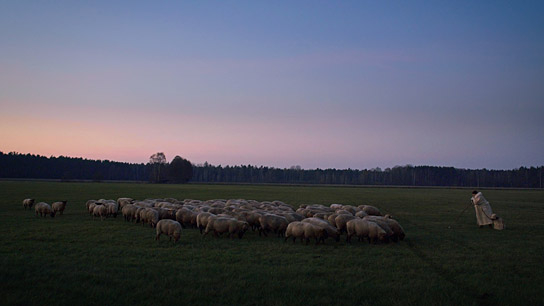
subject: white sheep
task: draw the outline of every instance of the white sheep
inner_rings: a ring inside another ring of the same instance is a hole
[[[60,212],[60,215],[63,215],[63,210],[64,212],[67,202],[68,201],[61,201],[59,202],[55,202],[51,204],[52,208],[55,212],[56,213]]]
[[[29,209],[31,209],[35,202],[35,199],[32,199],[28,198],[23,200],[23,206],[26,211],[27,207]]]
[[[55,210],[54,212],[50,205],[44,202],[40,202],[35,205],[35,213],[37,217],[39,213],[40,216],[47,217],[45,216],[49,215],[53,218],[55,215]]]
[[[169,219],[162,219],[164,220],[159,220],[156,225],[156,240],[160,240],[160,235],[164,233],[168,235],[170,241],[173,237],[174,239],[174,243],[176,243],[180,238],[181,233],[182,229],[181,225],[179,222]]]

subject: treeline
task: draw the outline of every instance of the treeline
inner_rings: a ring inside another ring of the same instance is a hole
[[[450,167],[420,166],[407,165],[384,169],[376,168],[367,170],[345,169],[320,169],[304,170],[297,166],[286,169],[260,166],[243,165],[239,166],[216,166],[206,163],[194,166],[189,161],[177,156],[168,164],[163,153],[153,154],[147,164],[138,164],[67,157],[46,157],[38,155],[0,152],[0,178],[26,178],[76,180],[110,180],[170,182],[239,183],[266,183],[376,185],[417,186],[491,187],[542,188],[543,184],[542,179],[544,167],[523,167],[511,170],[461,169]]]
[[[25,178],[48,179],[73,180],[93,180],[97,181],[108,180],[141,181],[148,181],[153,168],[150,164],[137,164],[111,161],[107,160],[93,160],[61,156],[57,157],[52,156],[48,157],[30,154],[21,154],[14,152],[6,154],[0,151],[0,177],[5,178]]]
[[[422,186],[484,187],[542,188],[543,167],[522,168],[511,170],[493,170],[481,169],[477,170],[461,169],[450,167],[422,166],[397,166],[383,170],[378,168],[368,170],[340,169],[322,169],[304,170],[299,167],[292,167],[288,169],[283,169],[267,167],[257,167],[249,165],[235,166],[214,166],[206,163],[195,167],[193,181],[198,182],[229,182],[252,183],[280,183],[303,184],[333,184],[366,185]]]

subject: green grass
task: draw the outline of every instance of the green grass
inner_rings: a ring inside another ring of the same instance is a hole
[[[544,217],[544,191],[528,190],[483,190],[495,212],[504,218],[507,230],[478,229],[472,207],[454,224],[454,220],[469,201],[471,189],[431,189],[225,185],[169,185],[98,183],[11,182],[2,180],[0,187],[0,291],[2,305],[80,305],[155,304],[288,305],[529,305],[544,304]],[[406,239],[400,243],[372,245],[356,242],[351,245],[329,241],[324,245],[284,243],[282,238],[270,237],[264,238],[250,232],[242,240],[201,236],[197,230],[185,229],[180,242],[176,246],[165,237],[159,242],[154,241],[154,229],[126,222],[121,219],[93,220],[86,214],[84,202],[89,199],[106,198],[116,199],[123,196],[140,199],[155,197],[171,197],[182,199],[242,198],[260,200],[281,200],[296,207],[301,204],[320,203],[369,204],[395,216],[407,233]],[[21,200],[29,196],[49,203],[60,200],[69,200],[64,216],[39,218],[31,211],[23,211]]]

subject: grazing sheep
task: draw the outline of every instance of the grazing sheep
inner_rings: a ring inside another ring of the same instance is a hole
[[[243,221],[239,221],[235,219],[231,218],[223,217],[212,217],[208,219],[209,221],[205,230],[204,235],[208,235],[208,232],[213,231],[216,237],[224,233],[228,233],[228,237],[235,238],[233,236],[237,234],[240,240],[249,227],[248,223]]]
[[[96,200],[89,200],[86,202],[86,206],[87,210],[91,210],[89,208],[91,204],[97,203],[96,202]]]
[[[198,214],[196,219],[197,221],[197,227],[199,228],[201,235],[203,232],[203,231],[206,227],[207,226],[209,217],[214,216],[215,216],[214,214],[207,212],[202,212]]]
[[[245,214],[246,221],[250,226],[252,230],[253,231],[254,231],[260,228],[260,224],[259,219],[262,215],[261,213],[254,211],[252,211]]]
[[[334,213],[330,215],[327,219],[330,225],[336,226],[335,224],[335,220],[334,222],[335,218],[339,215],[336,213]]]
[[[329,222],[322,220],[318,218],[308,218],[301,221],[304,223],[310,223],[317,226],[324,228],[327,232],[327,236],[333,238],[337,243],[340,239],[340,232],[336,227],[332,226]]]
[[[382,220],[390,227],[393,232],[392,239],[395,243],[399,240],[401,240],[402,241],[405,237],[405,232],[400,223],[394,219],[386,217],[383,217]]]
[[[397,237],[394,232],[389,225],[386,220],[390,220],[389,219],[381,217],[382,216],[375,216],[371,215],[363,218],[363,220],[371,221],[374,222],[384,230],[387,234],[387,239],[391,239],[395,241],[398,241]]]
[[[26,211],[27,207],[29,209],[31,209],[35,202],[35,199],[30,199],[28,198],[23,200],[23,206]]]
[[[335,225],[336,227],[341,233],[346,232],[346,223],[350,220],[358,218],[352,215],[340,214],[335,218]]]
[[[342,209],[349,212],[353,215],[355,215],[356,212],[360,211],[360,209],[355,207],[351,205],[344,205],[344,207]]]
[[[344,205],[340,204],[331,204],[330,207],[331,209],[336,210],[342,209]]]
[[[184,228],[189,227],[196,227],[197,223],[196,222],[196,217],[198,214],[184,207],[184,208],[179,209],[176,213],[176,219]]]
[[[285,234],[285,242],[288,238],[292,237],[295,243],[296,238],[305,239],[308,245],[310,238],[315,238],[317,245],[320,241],[324,241],[327,237],[327,231],[323,228],[310,223],[296,221],[289,224],[286,229]]]
[[[269,214],[259,217],[260,228],[259,233],[260,236],[262,232],[266,237],[268,233],[271,230],[279,236],[283,236],[287,227],[289,223],[285,217],[280,216],[272,214]]]
[[[363,218],[368,215],[367,213],[362,210],[360,211],[359,211],[354,215],[359,218]]]
[[[56,212],[54,213],[60,212],[60,215],[63,215],[63,212],[66,206],[67,202],[68,201],[59,201],[61,202],[56,202],[52,203],[52,209]]]
[[[180,223],[176,221],[169,219],[162,219],[157,222],[156,227],[156,236],[155,240],[160,240],[160,235],[164,233],[164,234],[168,234],[170,242],[173,237],[174,239],[174,243],[176,243],[180,238],[182,228]]]
[[[121,210],[122,214],[124,217],[125,221],[132,221],[135,217],[135,213],[137,209],[137,207],[131,204],[126,204]]]
[[[102,220],[108,216],[108,208],[104,205],[99,204],[95,204],[93,211],[93,218],[96,217],[100,217],[101,221]]]
[[[35,205],[35,211],[36,217],[39,213],[39,215],[45,217],[48,215],[49,215],[53,218],[55,216],[55,212],[51,207],[50,205],[44,202],[40,202]]]
[[[118,213],[118,207],[119,207],[117,203],[115,202],[106,202],[102,205],[106,206],[106,207],[108,211],[108,215],[112,215],[115,219]]]
[[[302,242],[304,238],[304,233],[303,222],[297,221],[288,224],[285,234],[285,238],[284,242],[285,242],[290,238],[292,238],[294,244],[297,238],[299,238]]]
[[[158,208],[159,216],[159,220],[165,219],[176,220],[176,216],[175,216],[177,211],[173,209],[162,208]]]
[[[147,208],[143,211],[144,215],[144,218],[143,218],[145,222],[144,224],[146,223],[150,225],[152,226],[150,227],[155,227],[159,220],[159,212],[152,208]]]
[[[116,201],[119,207],[120,208],[122,209],[125,205],[130,204],[132,204],[134,201],[134,199],[130,198],[118,198],[117,201]]]
[[[87,208],[90,216],[93,216],[95,207],[99,205],[94,201],[92,202],[88,203]]]
[[[369,215],[382,216],[382,215],[378,208],[374,207],[375,206],[366,205],[362,205],[362,207],[360,206],[358,207],[362,209],[362,211],[363,211]]]
[[[348,221],[346,225],[347,229],[347,237],[346,241],[351,243],[351,238],[354,234],[358,237],[360,241],[367,237],[369,243],[371,242],[375,243],[378,241],[387,241],[387,233],[377,224],[373,222],[363,219],[355,218],[355,219]]]

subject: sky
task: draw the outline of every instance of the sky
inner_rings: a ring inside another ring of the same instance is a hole
[[[505,169],[544,165],[544,1],[111,1],[1,1],[0,6],[0,151],[145,163],[153,153],[164,152],[169,161],[178,154],[196,164],[246,165],[313,168],[366,169],[410,164],[470,168]]]

